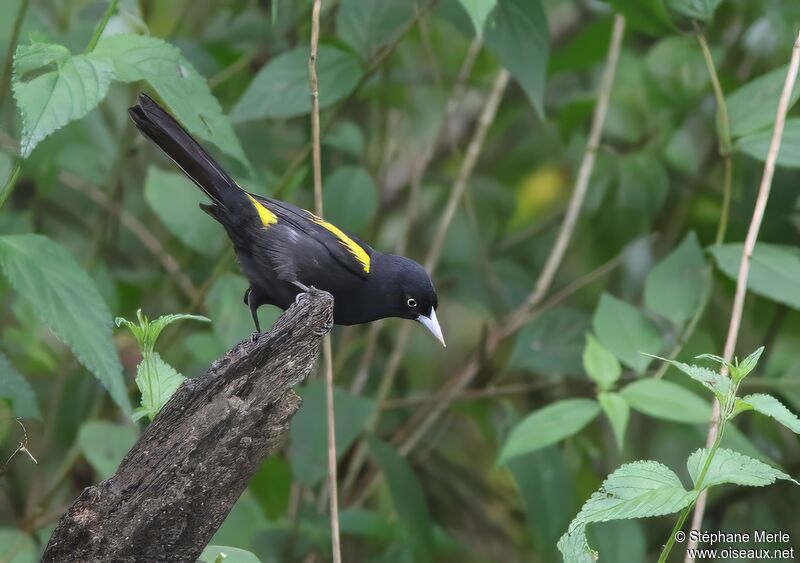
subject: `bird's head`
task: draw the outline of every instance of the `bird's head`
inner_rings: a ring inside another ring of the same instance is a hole
[[[443,334],[435,313],[438,306],[438,298],[430,277],[423,267],[415,261],[401,256],[387,254],[382,256],[381,266],[374,271],[382,270],[386,275],[386,284],[390,289],[387,296],[389,301],[386,305],[390,310],[389,316],[393,316],[417,321],[424,326],[445,346]]]

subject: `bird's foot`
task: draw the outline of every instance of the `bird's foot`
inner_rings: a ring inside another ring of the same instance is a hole
[[[257,342],[262,332],[258,331],[254,331],[250,336],[249,341],[253,344]]]

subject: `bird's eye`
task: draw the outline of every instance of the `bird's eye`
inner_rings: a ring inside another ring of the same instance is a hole
[[[417,305],[417,303],[415,299],[413,298],[408,298],[407,303],[408,307],[411,308],[415,308]]]

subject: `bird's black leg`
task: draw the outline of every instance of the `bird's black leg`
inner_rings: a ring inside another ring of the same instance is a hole
[[[309,291],[309,287],[305,285],[300,282],[295,280],[296,281],[290,282],[298,288],[303,292],[307,292]]]
[[[310,288],[300,282],[295,280],[296,281],[290,282],[298,288],[301,292],[297,294],[295,300],[296,304],[300,299],[303,294],[309,292]]]
[[[256,300],[253,295],[253,291],[252,288],[248,288],[246,295],[246,300],[248,305],[255,325],[256,331],[253,336],[254,340],[261,331],[257,313],[258,305]]]

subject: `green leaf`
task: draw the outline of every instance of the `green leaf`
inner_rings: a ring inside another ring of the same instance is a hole
[[[620,394],[611,392],[602,392],[598,394],[598,402],[609,421],[612,429],[619,449],[622,450],[624,443],[624,438],[629,418],[630,411],[628,403]]]
[[[14,58],[14,76],[12,86],[14,95],[21,112],[23,129],[19,155],[25,159],[44,138],[69,123],[86,115],[105,97],[113,76],[111,64],[92,55],[79,55],[71,56],[66,48],[59,45],[35,44],[29,46],[19,45]],[[31,72],[47,70],[31,77]],[[52,64],[55,68],[50,70]]]
[[[141,393],[141,409],[137,409],[135,420],[144,415],[152,420],[174,393],[186,378],[163,360],[158,353],[152,352],[144,358],[137,368],[136,383]]]
[[[314,485],[327,474],[327,437],[326,404],[324,381],[314,380],[305,387],[300,394],[303,404],[291,422],[289,455],[295,479],[307,485]],[[334,390],[335,422],[337,456],[341,457],[366,427],[374,412],[375,404],[371,399],[354,395],[336,386]]]
[[[796,484],[800,484],[785,473],[765,463],[729,449],[718,448],[702,483],[702,489],[726,483],[755,487],[773,484],[776,479],[790,480]],[[698,478],[706,461],[707,449],[701,448],[691,454],[687,461],[687,467],[690,475],[696,487]]]
[[[558,442],[578,432],[596,417],[599,412],[600,408],[596,401],[589,399],[566,399],[550,404],[528,415],[513,428],[501,449],[499,456],[498,463],[503,463],[517,456],[532,452]]]
[[[589,333],[586,334],[586,346],[583,353],[583,365],[586,372],[598,385],[599,389],[604,390],[610,389],[618,379],[622,372],[620,364],[614,355],[609,351]]]
[[[765,298],[785,304],[796,309],[800,309],[800,294],[797,290],[800,285],[800,256],[796,248],[787,246],[759,243],[755,247],[750,263],[750,268],[747,284],[749,290]],[[721,271],[733,280],[737,279],[743,248],[743,244],[726,244],[708,248]]]
[[[0,398],[11,400],[11,405],[14,416],[41,420],[41,416],[36,395],[33,389],[27,381],[14,367],[6,356],[0,351]]]
[[[218,254],[224,239],[220,225],[208,219],[198,208],[198,204],[209,202],[203,193],[182,173],[165,172],[152,165],[148,170],[144,190],[145,198],[152,209],[171,233],[195,252],[212,255]]]
[[[369,435],[368,442],[370,451],[377,462],[385,478],[399,518],[418,552],[429,553],[433,544],[433,527],[423,490],[417,478],[407,461],[397,454],[391,446]]]
[[[661,349],[661,337],[657,327],[635,307],[614,297],[604,293],[594,314],[592,322],[594,331],[600,341],[619,359],[638,373],[643,373],[647,368],[650,362],[650,358],[643,354],[655,354]]]
[[[533,545],[542,561],[555,561],[558,556],[556,543],[574,514],[575,496],[573,477],[564,460],[564,452],[557,446],[550,446],[529,454],[517,457],[508,461],[507,465],[512,475],[525,511],[527,526],[533,537]]]
[[[95,470],[101,479],[106,479],[115,473],[120,462],[134,444],[138,438],[138,433],[135,428],[115,424],[105,421],[94,420],[86,422],[80,426],[77,440],[81,451],[89,463]]]
[[[460,3],[469,16],[474,26],[477,37],[482,38],[484,26],[489,15],[495,7],[497,0],[460,0]]]
[[[663,0],[609,0],[609,2],[614,8],[618,12],[625,16],[627,24],[632,28],[654,36],[663,35],[674,31],[674,27],[664,5]]]
[[[199,315],[183,314],[170,314],[161,316],[155,320],[150,321],[140,308],[137,312],[138,324],[121,317],[115,318],[115,323],[118,328],[124,325],[129,328],[137,340],[137,342],[144,355],[151,353],[160,334],[167,325],[180,320],[194,320],[204,322],[210,322],[210,319]]]
[[[0,266],[14,289],[25,298],[40,319],[72,350],[79,362],[92,372],[108,390],[112,398],[126,413],[130,414],[130,406],[122,370],[112,338],[111,325],[111,316],[94,282],[65,249],[45,236],[34,234],[0,236]]]
[[[713,18],[714,13],[718,6],[722,0],[666,0],[666,7],[676,13],[691,19],[703,22],[710,22]]]
[[[363,132],[358,125],[350,121],[338,122],[322,139],[322,144],[339,150],[359,158],[364,152],[365,141]]]
[[[17,529],[7,528],[0,528],[0,560],[9,563],[33,563],[40,560],[40,554],[36,544],[31,537]]]
[[[487,47],[518,82],[539,116],[544,118],[544,91],[549,50],[549,35],[546,15],[540,0],[497,0],[497,4],[484,28],[484,40]]]
[[[710,270],[695,234],[691,231],[673,252],[651,270],[646,279],[644,295],[645,305],[651,310],[679,325],[690,319],[702,304],[703,297],[708,291],[711,281]]]
[[[684,423],[706,423],[710,419],[711,409],[709,404],[692,392],[677,384],[661,379],[643,379],[632,383],[621,390],[620,394],[632,408],[644,414],[661,419]]]
[[[264,118],[288,118],[310,113],[310,96],[307,61],[309,56],[309,47],[301,46],[281,54],[274,58],[258,72],[233,109],[231,115],[232,121],[241,122]],[[363,75],[363,69],[358,59],[350,53],[329,45],[320,45],[318,50],[317,67],[320,109],[325,108],[343,99],[353,91]]]
[[[227,117],[223,114],[219,103],[211,92],[207,82],[175,46],[153,36],[120,34],[102,38],[91,56],[108,61],[113,66],[115,79],[125,82],[147,81],[163,100],[175,116],[190,133],[213,144],[230,156],[238,160],[249,169],[250,164]]]
[[[336,16],[336,30],[338,38],[343,42],[353,48],[365,61],[369,61],[374,57],[381,46],[390,41],[413,15],[414,5],[410,0],[395,0],[388,2],[384,0],[342,0]]]
[[[756,350],[744,359],[741,363],[731,366],[732,377],[738,382],[742,380],[751,373],[753,369],[757,366],[759,360],[764,350],[763,345]]]
[[[622,466],[612,473],[603,483],[598,491],[592,494],[570,525],[569,529],[559,541],[558,546],[566,561],[593,561],[595,553],[589,547],[585,537],[585,526],[590,523],[621,519],[630,519],[657,516],[675,513],[691,504],[699,493],[695,491],[686,491],[677,475],[666,466],[654,461],[637,461]]]
[[[776,117],[779,97],[782,91],[789,66],[782,66],[747,83],[725,98],[731,129],[731,134],[734,138],[754,134],[769,127],[770,133]],[[793,91],[790,100],[790,108],[800,97],[800,83],[797,83]]]
[[[663,361],[673,366],[714,393],[717,398],[720,402],[731,393],[731,379],[722,375],[717,371],[695,365],[689,365],[681,362],[655,356],[654,357]]]
[[[548,374],[563,375],[582,375],[581,355],[585,345],[585,335],[589,328],[589,320],[584,312],[575,309],[557,308],[545,312],[521,329],[516,338],[513,352],[508,364],[510,368],[521,369]]]
[[[333,223],[350,232],[359,232],[369,226],[377,209],[378,202],[377,189],[372,178],[364,168],[359,166],[343,166],[338,168],[326,178],[324,189],[324,202],[325,218]]]
[[[800,168],[800,117],[786,120],[780,148],[776,162],[777,165],[789,168]],[[739,139],[736,144],[737,149],[763,162],[766,161],[773,133],[771,129],[751,134]]]
[[[199,563],[260,563],[260,560],[252,553],[243,549],[234,547],[214,545],[209,545],[202,552],[199,559]]]
[[[794,432],[800,434],[800,419],[786,407],[776,398],[767,394],[749,394],[737,400],[737,411],[753,409],[767,416],[771,417]]]

